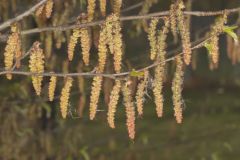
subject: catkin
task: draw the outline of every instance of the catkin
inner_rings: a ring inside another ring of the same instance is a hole
[[[106,33],[106,29],[107,28],[103,27],[100,32],[98,47],[98,58],[99,56],[98,60],[99,64],[98,67],[100,72],[103,72],[105,67],[107,54],[107,44],[106,39],[107,41]]]
[[[127,117],[126,123],[128,131],[129,137],[132,139],[136,138],[135,137],[135,113],[134,102],[133,104],[132,99],[131,90],[130,90],[128,85],[126,84],[124,84],[123,88],[122,86],[122,91],[123,95],[124,103],[126,110],[126,119]]]
[[[177,123],[182,123],[183,115],[183,109],[182,104],[183,106],[182,99],[182,88],[184,76],[183,65],[183,61],[181,56],[177,56],[176,59],[176,69],[174,77],[172,83],[173,100],[174,110],[174,115],[176,119]]]
[[[101,13],[101,14],[104,18],[106,15],[106,4],[107,6],[106,0],[99,0],[100,9]]]
[[[157,26],[159,19],[157,18],[153,18],[151,21],[150,26],[148,32],[148,39],[150,43],[150,59],[153,60],[156,58],[157,52],[157,37],[156,39]]]
[[[176,4],[172,4],[170,7],[170,17],[169,15],[170,21],[171,31],[174,37],[178,36],[177,35],[177,21],[176,8]]]
[[[169,23],[169,19],[165,20],[165,25],[162,30],[158,33],[158,38],[157,40],[158,46],[157,46],[159,54],[157,58],[157,62],[161,63],[155,68],[154,75],[155,78],[153,84],[153,91],[156,108],[157,115],[158,117],[162,117],[163,115],[163,101],[164,101],[162,93],[164,76],[165,76],[166,60],[165,55],[166,57],[166,40],[168,31]]]
[[[48,89],[49,95],[49,101],[53,101],[55,93],[56,85],[57,81],[57,77],[55,76],[51,76]]]
[[[113,13],[117,15],[120,15],[122,3],[122,0],[114,0]]]
[[[183,11],[184,7],[185,8],[184,4],[181,0],[176,3],[178,3],[177,16],[178,23],[178,27],[180,31],[180,35],[182,40],[183,51],[184,55],[184,60],[185,64],[189,65],[191,61],[192,52],[191,47],[190,35],[190,31],[189,27],[186,22]]]
[[[120,80],[116,80],[115,83],[115,84],[111,92],[110,99],[110,103],[109,101],[108,107],[107,120],[109,124],[109,125],[111,128],[115,128],[115,121],[114,123],[115,118],[115,114],[119,98],[119,94],[121,89],[121,82]]]
[[[90,120],[93,120],[95,118],[97,110],[98,103],[100,95],[102,83],[103,77],[99,76],[95,76],[93,79],[92,87],[91,90],[90,105]]]
[[[62,116],[65,119],[67,117],[68,107],[69,102],[70,92],[72,85],[73,79],[71,77],[67,77],[64,87],[62,88],[60,100],[60,108]]]
[[[33,47],[30,54],[29,67],[31,72],[34,73],[43,73],[44,71],[44,56],[43,51],[40,47],[40,43],[39,42],[35,42],[33,45]],[[41,91],[41,88],[43,77],[44,76],[34,75],[33,74],[32,79],[33,86],[35,90],[37,95],[40,95]]]
[[[143,114],[143,110],[144,98],[145,90],[147,86],[149,73],[150,72],[146,71],[144,73],[144,77],[138,85],[137,91],[136,94],[136,102],[138,114],[140,116],[144,115]]]
[[[94,18],[95,9],[96,5],[96,1],[95,3],[96,0],[88,0],[87,12],[88,14],[88,21],[91,22]]]
[[[86,28],[81,28],[80,31],[80,37],[82,52],[83,58],[83,62],[86,64],[84,65],[89,65],[89,59],[91,46],[91,42],[89,32],[90,31]]]
[[[68,58],[71,62],[72,61],[74,54],[75,49],[78,39],[80,36],[80,30],[78,29],[74,29],[73,32],[72,37],[71,35],[70,40],[68,46]]]
[[[45,12],[47,13],[45,13],[47,18],[50,18],[52,13],[53,8],[53,4],[54,4],[53,0],[48,0],[45,7]]]
[[[42,15],[45,5],[43,5],[39,7],[36,11],[35,15],[38,17],[41,15]]]
[[[7,44],[5,48],[4,57],[5,70],[11,70],[13,66],[14,56],[16,60],[16,66],[17,68],[20,67],[20,59],[22,54],[21,49],[21,42],[17,25],[13,25],[11,28],[11,32],[12,32],[7,41]],[[8,80],[12,79],[12,75],[10,74],[6,74]]]

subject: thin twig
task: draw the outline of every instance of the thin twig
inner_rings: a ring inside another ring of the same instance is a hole
[[[54,26],[50,27],[40,28],[36,28],[22,31],[21,34],[22,35],[26,35],[48,31],[64,31],[73,29],[77,28],[81,28],[90,27],[103,24],[106,21],[102,20],[97,21],[83,24],[76,25],[78,24],[68,25]],[[239,12],[240,8],[239,6],[238,8],[228,9],[213,12],[211,11],[185,11],[184,13],[185,15],[200,16],[214,16],[221,15],[225,13],[227,14]],[[132,16],[128,16],[120,17],[120,21],[126,21],[144,19],[149,19],[153,17],[162,17],[167,16],[169,15],[169,11],[161,11],[163,12],[149,13],[151,14]],[[7,35],[2,35],[1,37],[0,35],[0,39],[6,39]]]
[[[47,0],[41,0],[41,1],[29,9],[23,13],[14,18],[10,19],[7,21],[1,24],[0,25],[0,31],[8,27],[13,23],[17,22],[30,15],[38,9],[39,7],[47,2]]]

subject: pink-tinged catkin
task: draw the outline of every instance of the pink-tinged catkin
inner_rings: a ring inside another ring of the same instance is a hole
[[[183,61],[181,56],[177,56],[176,59],[176,69],[174,77],[172,83],[172,89],[173,95],[172,100],[173,98],[174,111],[174,115],[176,119],[177,123],[182,123],[183,115],[183,110],[182,95],[182,91],[184,76],[184,70],[183,72],[184,66]]]
[[[117,107],[118,101],[120,96],[119,93],[120,95],[121,86],[121,82],[120,80],[117,80],[116,79],[115,84],[111,92],[110,99],[110,103],[109,101],[108,107],[107,120],[109,124],[109,125],[111,128],[115,128],[115,124],[114,119],[115,121],[115,115]]]
[[[126,110],[126,116],[127,118],[126,123],[128,131],[128,132],[130,139],[134,139],[135,137],[135,111],[134,104],[132,100],[131,90],[130,89],[127,83],[123,85],[122,90],[123,95],[124,103]]]

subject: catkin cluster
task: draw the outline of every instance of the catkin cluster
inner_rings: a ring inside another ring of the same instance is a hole
[[[144,72],[144,76],[143,78],[138,85],[137,91],[136,94],[136,102],[138,114],[140,116],[144,115],[143,114],[143,109],[144,101],[144,97],[148,82],[149,74],[149,72],[147,71]]]
[[[11,32],[12,32],[7,41],[7,44],[5,48],[4,57],[5,70],[11,70],[13,66],[14,59],[15,57],[16,63],[16,67],[18,68],[20,67],[20,63],[22,54],[21,49],[21,40],[18,27],[15,23],[11,28]],[[8,74],[6,75],[9,80],[12,79],[12,75],[10,74]]]
[[[115,128],[115,124],[114,119],[115,121],[115,115],[116,111],[119,98],[120,94],[119,96],[121,89],[121,82],[120,80],[116,80],[115,83],[115,84],[111,92],[110,97],[110,101],[108,105],[107,122],[108,120],[109,125],[111,128]]]
[[[182,88],[184,76],[184,72],[183,70],[184,66],[183,61],[181,56],[177,56],[176,59],[176,69],[174,77],[172,84],[173,99],[174,111],[174,115],[176,119],[177,123],[182,123],[183,115],[183,111],[182,94]]]
[[[88,16],[88,22],[91,22],[94,18],[95,9],[96,5],[96,0],[88,0],[87,12]]]
[[[191,60],[192,52],[191,48],[190,33],[189,24],[188,26],[186,20],[184,16],[183,9],[185,8],[184,4],[182,0],[180,0],[176,3],[178,4],[177,11],[177,16],[178,26],[180,33],[180,37],[181,35],[183,49],[184,57],[184,62],[188,65],[190,64]]]
[[[30,54],[29,67],[31,72],[34,73],[43,73],[44,71],[44,56],[43,51],[40,47],[40,43],[39,42],[35,42],[33,45],[33,47]],[[35,90],[37,95],[40,95],[41,91],[41,87],[43,78],[43,76],[38,75],[34,75],[33,74],[32,79],[33,86]]]
[[[51,76],[48,89],[49,95],[49,101],[53,101],[56,87],[57,79],[57,77],[55,76]]]
[[[113,14],[109,16],[108,16],[106,20],[105,27],[106,30],[107,44],[109,48],[111,54],[113,54],[114,62],[114,68],[116,73],[119,73],[121,70],[122,61],[123,49],[123,44],[121,31],[121,27],[119,19],[119,16]]]
[[[37,10],[36,12],[36,16],[42,16],[43,15],[47,17],[45,18],[50,18],[51,17],[54,3],[53,0],[48,0],[45,5],[40,6]]]
[[[71,35],[70,40],[68,46],[68,58],[71,62],[73,60],[75,49],[76,46],[79,38],[80,38],[82,52],[83,62],[86,64],[84,65],[89,65],[89,61],[91,45],[91,42],[89,30],[86,28],[82,28],[78,29],[74,29],[73,31],[73,34]],[[80,24],[79,22],[78,24]]]
[[[69,100],[70,92],[72,85],[73,79],[71,77],[67,77],[66,80],[64,87],[62,88],[60,100],[60,106],[62,117],[65,119],[67,116],[68,108]]]
[[[156,61],[160,64],[155,68],[154,75],[153,89],[154,99],[156,107],[157,116],[160,117],[162,117],[163,113],[163,101],[164,101],[162,93],[164,76],[165,75],[166,61],[166,41],[168,30],[169,25],[169,21],[167,18],[165,21],[165,25],[162,30],[161,29],[158,33],[157,42],[157,51],[158,53]]]
[[[132,139],[136,138],[135,137],[135,111],[134,104],[132,100],[131,90],[130,89],[127,83],[123,85],[122,90],[124,102],[125,107],[126,111],[126,119],[127,117],[126,123],[128,131],[129,137]]]
[[[95,76],[93,79],[91,91],[90,104],[90,120],[93,120],[95,117],[96,116],[98,103],[101,90],[102,83],[103,77],[99,76]]]

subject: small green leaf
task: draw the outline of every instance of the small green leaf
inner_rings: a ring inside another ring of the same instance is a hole
[[[228,35],[234,39],[235,43],[238,43],[239,42],[237,34],[233,31],[239,27],[237,26],[224,26],[224,27],[223,31],[228,34]]]
[[[133,69],[130,73],[130,76],[135,77],[140,77],[144,76],[144,72],[140,71],[142,72],[139,72]]]
[[[212,44],[211,44],[207,42],[204,44],[204,46],[208,51],[209,54],[213,53],[212,52],[212,48],[213,48]]]

